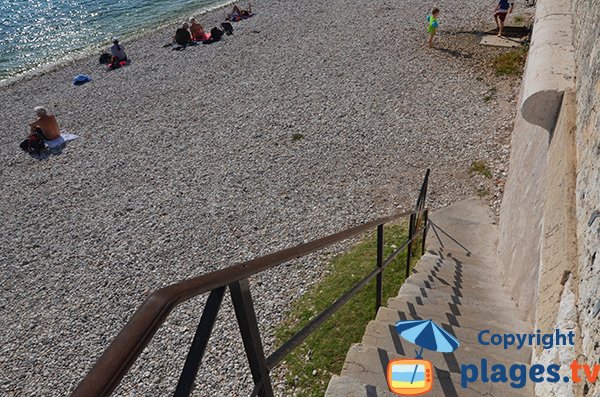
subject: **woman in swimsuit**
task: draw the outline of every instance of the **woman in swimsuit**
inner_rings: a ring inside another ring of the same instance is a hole
[[[233,8],[232,12],[226,16],[226,20],[236,22],[249,17],[252,15],[251,7],[251,3],[248,3],[248,9],[246,10],[240,9],[236,4]]]

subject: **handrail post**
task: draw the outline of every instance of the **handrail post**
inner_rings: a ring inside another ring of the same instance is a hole
[[[384,224],[382,224],[377,226],[377,266],[379,269],[383,269],[383,258],[384,236]],[[375,311],[377,315],[377,313],[382,304],[383,275],[383,270],[377,275],[376,282],[376,298]]]
[[[426,254],[425,253],[428,224],[428,210],[427,208],[424,212],[423,217],[424,217],[423,226],[422,245],[422,255]]]
[[[430,174],[430,170],[431,169],[427,168],[426,173],[419,191],[419,195],[415,206],[415,210],[420,210],[424,208],[425,206],[425,202],[427,194],[428,184]]]
[[[411,266],[412,248],[412,240],[414,236],[414,227],[416,220],[415,214],[414,213],[410,215],[409,226],[409,237],[408,235],[409,242],[407,247],[406,264],[406,269],[405,280],[406,278],[407,280],[410,275]]]
[[[220,308],[223,296],[225,291],[225,287],[221,287],[211,291],[209,296],[195,334],[192,344],[190,348],[173,397],[186,397],[190,395],[200,365],[207,345],[210,338],[215,321]]]
[[[422,203],[423,208],[425,207],[426,195],[427,197],[428,183],[430,174],[430,170],[431,169],[427,168],[425,177],[424,182],[423,196]]]
[[[251,371],[255,386],[260,383],[262,383],[258,392],[258,397],[274,397],[272,386],[261,340],[247,278],[229,285],[234,308]]]

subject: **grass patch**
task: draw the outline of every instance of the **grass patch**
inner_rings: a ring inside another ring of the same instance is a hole
[[[484,96],[484,98],[483,98],[485,102],[489,102],[495,98],[497,91],[496,87],[491,87]]]
[[[523,23],[524,21],[524,17],[522,16],[515,16],[514,18],[514,22],[518,24]]]
[[[304,138],[304,135],[300,133],[294,133],[292,136],[292,141],[298,141]]]
[[[477,195],[480,197],[485,197],[489,195],[490,193],[488,189],[484,187],[478,187],[476,190]]]
[[[361,340],[367,323],[375,317],[375,279],[361,291],[308,338],[305,342],[286,357],[286,386],[288,390],[294,389],[298,397],[323,396],[332,374],[339,374],[349,347]],[[376,233],[372,232],[348,252],[334,258],[329,265],[330,273],[319,283],[313,286],[303,297],[292,304],[291,311],[275,332],[279,346],[304,326],[317,314],[325,309],[363,277],[375,268],[376,260]],[[396,296],[405,276],[406,250],[385,269],[383,280],[383,304],[389,297]],[[397,248],[393,244],[399,244],[407,238],[407,225],[386,225],[384,235],[384,259]],[[420,252],[420,245],[418,241],[414,246],[414,253]],[[414,255],[413,264],[419,259]]]
[[[469,174],[472,176],[476,174],[483,176],[489,179],[493,176],[490,170],[487,166],[485,162],[481,160],[474,160],[471,164],[469,171]]]
[[[498,56],[494,59],[493,64],[497,76],[504,76],[509,75],[520,76],[523,71],[527,55],[528,50],[527,46],[519,49],[510,51]]]

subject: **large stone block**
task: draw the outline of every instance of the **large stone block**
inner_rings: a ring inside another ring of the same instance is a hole
[[[577,279],[577,245],[575,199],[576,167],[575,134],[576,127],[575,122],[576,115],[574,91],[568,90],[564,97],[558,121],[549,147],[545,189],[542,255],[539,284],[539,293],[537,305],[536,328],[545,333],[550,333],[556,328],[557,316],[560,299],[565,282],[570,274]]]
[[[512,136],[510,166],[500,213],[498,250],[500,262],[504,269],[504,282],[517,304],[526,314],[528,319],[533,320],[536,309],[538,279],[540,260],[545,180],[549,139],[549,133],[544,129],[529,123],[518,114]]]
[[[539,0],[537,4],[535,23],[532,35],[532,40],[525,71],[521,107],[521,112],[525,120],[550,132],[555,124],[564,91],[575,86],[575,69],[573,39],[573,18],[571,12],[570,0]]]

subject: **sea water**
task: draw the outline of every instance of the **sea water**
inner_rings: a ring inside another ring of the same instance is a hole
[[[15,75],[49,63],[55,63],[73,56],[101,43],[108,43],[113,36],[127,36],[160,24],[180,16],[226,2],[217,0],[0,0],[0,81]]]

